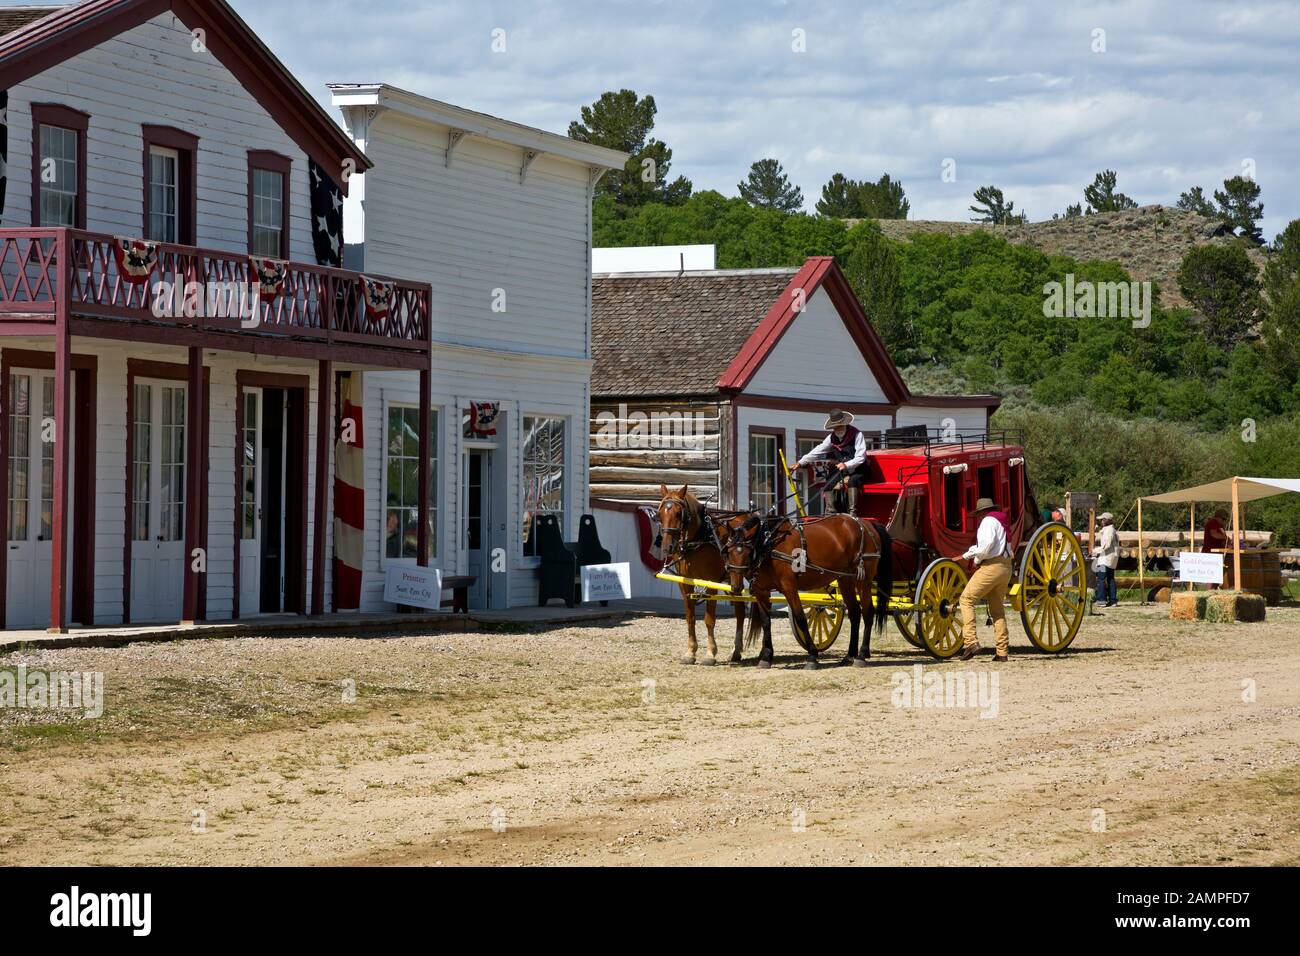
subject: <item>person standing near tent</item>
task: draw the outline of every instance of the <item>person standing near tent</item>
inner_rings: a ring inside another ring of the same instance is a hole
[[[1229,547],[1229,540],[1225,525],[1228,518],[1227,511],[1218,508],[1204,524],[1204,541],[1201,553],[1212,553],[1225,550]]]
[[[1012,553],[1008,543],[1010,519],[990,498],[980,498],[972,515],[980,519],[976,544],[962,556],[976,563],[977,567],[960,596],[963,621],[964,648],[961,655],[962,661],[968,661],[979,652],[976,611],[977,601],[987,600],[989,615],[993,620],[996,645],[994,662],[1007,662],[1009,654],[1009,637],[1004,604],[1012,572]]]
[[[1094,555],[1097,580],[1095,598],[1096,604],[1104,604],[1108,608],[1118,606],[1117,586],[1115,574],[1119,559],[1118,535],[1114,525],[1114,517],[1108,511],[1097,517],[1101,526],[1098,534],[1096,551]]]

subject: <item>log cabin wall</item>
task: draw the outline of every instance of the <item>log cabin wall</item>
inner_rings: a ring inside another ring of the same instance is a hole
[[[686,484],[699,499],[715,504],[726,503],[732,481],[722,462],[730,462],[730,405],[704,399],[662,400],[635,398],[625,400],[598,398],[593,400],[590,427],[590,474],[592,498],[625,502],[652,503],[660,501],[660,485],[679,488]]]

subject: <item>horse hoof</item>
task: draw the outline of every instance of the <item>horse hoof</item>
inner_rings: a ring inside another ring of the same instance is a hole
[[[770,669],[772,666],[772,662],[767,660],[760,660],[757,666],[761,669]]]
[[[815,671],[819,670],[819,663],[816,661],[810,661],[806,662],[803,669],[806,671]]]
[[[864,668],[868,667],[868,661],[864,658],[855,658],[852,663],[852,666],[856,668]]]
[[[716,658],[711,656],[701,659],[698,663],[702,666],[712,667],[716,665]]]
[[[691,666],[696,664],[696,659],[691,656],[686,656],[680,659],[680,663],[685,666]]]

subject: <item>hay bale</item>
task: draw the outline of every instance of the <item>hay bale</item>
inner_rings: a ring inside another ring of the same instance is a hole
[[[1153,596],[1153,600],[1157,603],[1166,604],[1171,603],[1171,599],[1173,593],[1171,587],[1163,587],[1156,590]]]
[[[1263,622],[1265,618],[1267,604],[1264,596],[1247,592],[1219,591],[1211,594],[1206,607],[1205,620],[1212,623],[1231,623],[1235,622],[1252,623]]]
[[[1203,592],[1176,592],[1171,595],[1170,606],[1170,615],[1172,620],[1204,620],[1206,615],[1207,595]]]

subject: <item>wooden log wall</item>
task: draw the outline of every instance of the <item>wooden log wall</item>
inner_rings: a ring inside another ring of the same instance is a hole
[[[593,400],[590,426],[590,496],[615,501],[652,503],[660,500],[660,485],[679,488],[685,485],[703,501],[720,505],[731,477],[723,475],[723,461],[730,462],[730,406],[712,402],[620,400]]]

